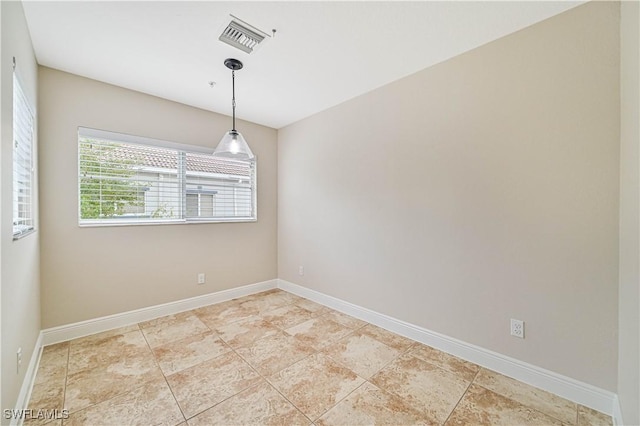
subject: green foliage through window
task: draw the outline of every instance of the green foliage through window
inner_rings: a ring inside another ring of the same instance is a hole
[[[117,144],[99,143],[90,139],[82,139],[79,145],[80,171],[80,202],[82,219],[92,219],[105,218],[123,215],[128,207],[134,207],[143,206],[140,196],[143,186],[134,179],[136,173],[135,168],[137,163],[135,158],[122,159],[116,156]]]

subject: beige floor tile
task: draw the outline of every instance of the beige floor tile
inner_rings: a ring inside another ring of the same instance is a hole
[[[28,407],[33,410],[69,410],[71,415],[63,424],[164,424],[178,426],[209,424],[308,424],[313,420],[317,425],[396,424],[448,424],[535,425],[539,424],[612,425],[610,417],[475,365],[373,325],[278,289],[273,290],[45,347],[43,351]],[[62,426],[63,421],[48,418],[25,421],[27,426]]]
[[[428,421],[435,423],[443,423],[452,411],[466,390],[470,382],[463,379],[459,376],[449,372],[408,354],[404,354],[390,364],[370,379],[372,383],[382,389],[392,393],[401,398],[407,403],[424,414]]]
[[[362,377],[366,378],[370,377],[402,353],[398,350],[390,347],[366,335],[360,333],[356,331],[335,343],[323,351],[326,354],[335,360],[344,365]]]
[[[40,412],[48,414],[50,410],[63,410],[65,386],[67,373],[68,354],[69,346],[68,341],[50,346],[44,347],[41,356],[28,407],[30,410],[35,410],[36,414]],[[38,425],[46,423],[51,420],[44,415],[43,418],[32,418],[25,421],[26,425]]]
[[[245,297],[245,299],[252,299],[270,297],[275,297],[277,301],[282,298],[294,298],[298,299],[299,297],[282,289],[278,288],[274,288],[269,290],[258,293],[253,294]]]
[[[267,378],[280,392],[309,418],[313,421],[336,404],[364,382],[364,379],[358,376],[350,370],[338,364],[323,354],[314,354]]]
[[[68,362],[69,346],[69,342],[63,342],[61,343],[55,344],[43,347],[38,367],[38,376],[43,375],[43,380],[47,374],[59,374],[61,368],[66,371]]]
[[[33,418],[26,418],[24,424],[27,425],[34,425],[49,424],[52,420],[52,416],[56,417],[55,410],[62,415],[64,400],[64,392],[66,375],[59,378],[52,378],[52,381],[35,384],[30,398],[28,409],[33,410]]]
[[[273,293],[265,296],[253,298],[242,302],[240,306],[244,308],[256,311],[258,316],[270,310],[290,304],[291,304],[293,299],[284,292],[279,293]]]
[[[167,377],[168,382],[178,403],[187,419],[221,402],[231,396],[259,382],[261,378],[249,365],[233,352],[229,352]]]
[[[261,318],[256,316],[215,328],[220,338],[233,348],[238,348],[250,344],[256,340],[276,333],[280,330],[270,323]]]
[[[289,304],[266,312],[261,315],[261,317],[275,326],[283,330],[289,328],[313,318],[315,316],[312,312],[294,304]]]
[[[286,304],[292,304],[304,300],[303,298],[288,292],[280,290],[282,291],[275,292],[265,295],[263,299],[269,302],[272,307],[288,305]]]
[[[408,353],[455,374],[459,375],[467,381],[473,381],[480,367],[477,365],[423,344],[416,344],[410,349]]]
[[[133,357],[150,353],[150,349],[141,331],[136,327],[133,331],[129,331],[122,334],[109,333],[100,338],[96,335],[70,341],[69,358],[69,374],[73,374],[80,371],[115,362],[124,357]]]
[[[269,384],[263,381],[190,419],[188,423],[192,426],[227,425],[307,425],[311,423],[308,419]]]
[[[32,418],[30,417],[24,419],[24,425],[35,426],[45,425],[48,426],[63,426],[63,419],[68,416],[62,410],[57,412],[36,412],[30,415],[36,416]]]
[[[129,425],[160,425],[173,426],[185,420],[164,378],[160,378],[114,398],[71,414],[68,420],[63,421],[65,425],[75,426],[86,425],[96,426]]]
[[[545,391],[492,371],[483,368],[479,372],[474,381],[474,383],[506,397],[514,400],[564,422],[570,424],[576,424],[577,404]]]
[[[281,295],[287,293],[280,289],[273,289],[265,291],[259,293],[255,293],[238,299],[239,301],[244,302],[256,300],[267,300],[270,298],[274,297],[273,301],[278,299]]]
[[[151,353],[132,357],[123,358],[113,363],[101,365],[95,368],[81,371],[68,376],[66,385],[65,406],[71,413],[84,408],[107,400],[152,380],[163,377]]]
[[[68,362],[69,348],[69,341],[43,347],[38,369],[38,375],[45,379],[48,374],[59,374],[63,368],[66,372]]]
[[[611,426],[613,423],[612,417],[605,414],[584,406],[578,404],[577,423],[578,426]]]
[[[562,422],[523,404],[476,385],[472,384],[446,423],[447,426],[466,425],[508,426],[519,425],[538,425],[543,426],[562,425]]]
[[[248,296],[247,298],[239,298],[225,301],[204,306],[192,310],[193,313],[199,317],[204,316],[213,315],[217,315],[238,306],[242,301],[252,296]]]
[[[138,324],[133,324],[128,326],[117,328],[94,334],[72,340],[69,344],[78,345],[90,345],[96,343],[113,336],[122,335],[134,331],[140,331]]]
[[[255,307],[245,304],[244,299],[236,299],[225,302],[200,308],[193,311],[198,318],[211,329],[230,324],[234,322],[246,319],[259,314],[259,310]]]
[[[328,312],[329,308],[317,303],[307,299],[301,298],[301,300],[294,302],[295,305],[311,312],[316,316],[322,315]]]
[[[319,426],[366,425],[425,425],[432,424],[427,421],[422,413],[406,404],[402,399],[383,391],[369,382],[366,382],[358,388],[321,417],[315,424]]]
[[[278,294],[284,292],[284,290],[277,288],[273,288],[268,290],[257,293],[256,293],[243,297],[243,299],[251,299],[260,298],[269,295],[274,294]]]
[[[202,362],[216,357],[232,349],[224,343],[216,333],[209,331],[202,334],[192,336],[154,348],[153,352],[160,367],[165,375],[169,375],[174,373],[196,365]]]
[[[285,330],[289,334],[295,336],[305,344],[319,350],[329,345],[352,332],[352,330],[324,316],[321,316],[307,321]]]
[[[190,336],[194,336],[210,330],[193,312],[189,311],[154,319],[153,320],[141,323],[139,325],[150,347],[155,347]]]
[[[243,358],[261,374],[267,376],[275,373],[283,369],[307,356],[311,355],[315,350],[305,345],[294,337],[289,335],[282,331],[280,331],[274,334],[256,341],[250,345],[236,350],[237,353]]]
[[[362,328],[358,330],[358,331],[371,337],[391,347],[402,351],[406,350],[416,343],[416,342],[412,340],[371,324],[367,324]]]
[[[323,317],[330,319],[348,328],[356,330],[366,325],[368,323],[343,313],[334,310],[330,310],[330,311],[324,314]]]

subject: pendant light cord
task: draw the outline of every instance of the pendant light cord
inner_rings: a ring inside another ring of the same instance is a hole
[[[235,70],[232,70],[232,102],[233,122],[232,131],[236,132],[235,119],[235,110],[236,106],[235,95]]]

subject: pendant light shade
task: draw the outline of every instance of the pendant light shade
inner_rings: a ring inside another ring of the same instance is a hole
[[[232,129],[225,134],[214,151],[213,156],[241,160],[254,160],[255,157],[244,138],[235,128],[235,108],[236,104],[235,99],[235,71],[241,69],[243,66],[242,62],[236,59],[225,59],[224,65],[228,68],[232,70],[232,88],[233,86],[232,108],[233,114]]]
[[[255,158],[251,150],[242,135],[235,130],[227,131],[216,148],[213,155],[218,157],[222,157],[243,160],[251,160]]]

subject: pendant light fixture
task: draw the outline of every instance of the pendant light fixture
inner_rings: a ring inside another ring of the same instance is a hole
[[[225,134],[214,151],[213,156],[241,160],[254,160],[255,157],[242,135],[235,129],[235,109],[236,105],[235,98],[235,71],[242,69],[243,65],[240,60],[229,58],[224,61],[225,66],[232,70],[232,89],[233,93],[232,102],[233,120],[232,125],[232,129]]]

